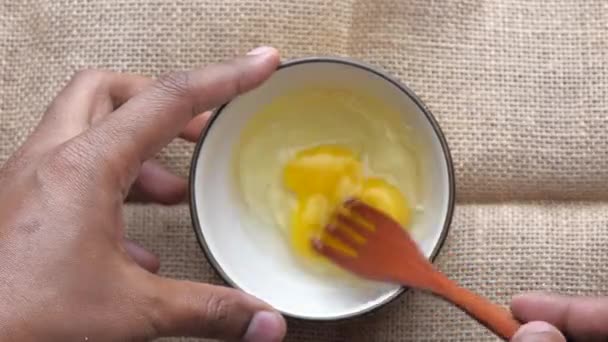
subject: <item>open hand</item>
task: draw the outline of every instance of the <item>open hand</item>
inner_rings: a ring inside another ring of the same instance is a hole
[[[86,71],[77,74],[54,100],[31,136],[0,170],[0,341],[116,341],[147,340],[162,336],[185,335],[249,341],[279,341],[285,335],[285,322],[275,310],[259,300],[236,290],[192,282],[168,279],[154,274],[159,266],[158,258],[138,245],[124,239],[123,203],[126,199],[170,204],[182,201],[186,196],[186,182],[149,160],[178,135],[190,140],[196,139],[206,117],[203,113],[257,86],[270,76],[279,63],[278,53],[272,48],[262,48],[232,61],[186,72],[173,73],[154,80],[139,76],[102,71]]]

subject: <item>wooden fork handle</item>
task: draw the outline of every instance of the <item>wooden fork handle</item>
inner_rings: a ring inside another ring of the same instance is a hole
[[[450,280],[446,278],[440,283],[442,283],[440,290],[434,292],[438,295],[453,303],[464,311],[470,316],[485,326],[497,335],[505,340],[510,340],[521,325],[517,320],[515,320],[509,310],[491,302],[487,299],[468,290],[459,286]]]

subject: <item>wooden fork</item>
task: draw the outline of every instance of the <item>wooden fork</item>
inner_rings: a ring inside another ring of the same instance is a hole
[[[507,309],[492,303],[487,299],[459,286],[436,269],[420,251],[416,243],[404,229],[397,222],[380,211],[356,199],[345,201],[344,208],[338,209],[323,233],[332,238],[339,241],[354,253],[333,247],[322,238],[313,240],[313,244],[317,252],[328,258],[341,267],[357,275],[371,280],[392,282],[413,288],[428,291],[454,304],[503,339],[509,340],[520,326]]]

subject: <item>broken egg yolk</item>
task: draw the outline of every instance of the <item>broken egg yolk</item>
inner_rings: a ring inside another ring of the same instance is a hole
[[[299,151],[287,162],[283,171],[283,185],[294,194],[297,200],[296,204],[291,213],[290,228],[290,244],[294,251],[300,256],[310,259],[319,258],[311,245],[312,238],[321,238],[324,243],[342,250],[340,243],[322,234],[324,227],[328,224],[332,214],[346,198],[355,197],[387,214],[404,226],[408,225],[410,218],[410,211],[407,201],[397,188],[382,178],[374,177],[365,177],[361,160],[357,155],[347,148],[336,145],[321,145]]]

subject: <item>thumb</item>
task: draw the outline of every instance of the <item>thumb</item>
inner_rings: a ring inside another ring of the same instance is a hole
[[[547,323],[539,321],[528,323],[522,326],[512,338],[511,342],[566,342],[565,338],[559,330],[553,326]]]
[[[282,316],[267,304],[241,291],[224,287],[185,281],[180,281],[164,278],[159,278],[158,295],[161,304],[156,316],[155,328],[160,336],[191,336],[232,340],[241,340],[247,342],[275,342],[282,341],[286,332],[286,324]]]

